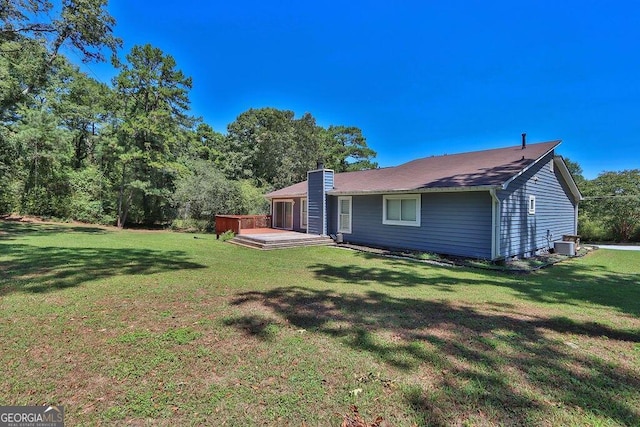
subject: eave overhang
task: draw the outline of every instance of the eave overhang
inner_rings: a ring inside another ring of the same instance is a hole
[[[462,187],[448,187],[426,188],[403,189],[387,190],[350,191],[331,190],[327,192],[328,195],[335,196],[373,195],[402,194],[431,193],[454,192],[469,192],[488,191],[502,187],[499,185],[486,185],[484,186]]]

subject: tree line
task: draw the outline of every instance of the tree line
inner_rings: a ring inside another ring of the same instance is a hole
[[[0,21],[0,213],[17,213],[123,226],[138,224],[151,225],[187,222],[210,226],[216,213],[262,213],[268,209],[263,196],[267,191],[303,180],[319,159],[337,171],[358,170],[376,167],[375,155],[358,127],[337,125],[321,127],[309,112],[297,118],[292,111],[269,108],[251,109],[239,115],[223,135],[190,113],[189,93],[193,81],[181,71],[172,56],[151,45],[134,46],[124,59],[116,57],[122,41],[113,35],[114,18],[108,13],[106,0],[64,0],[55,7],[47,0],[0,0]],[[108,84],[100,82],[80,70],[60,51],[64,45],[82,53],[83,61],[104,61],[109,53],[118,75]]]
[[[590,180],[584,179],[582,169],[578,163],[564,159],[584,199],[579,204],[578,232],[584,241],[599,242],[615,241],[620,242],[640,242],[640,169],[603,172],[594,179]]]

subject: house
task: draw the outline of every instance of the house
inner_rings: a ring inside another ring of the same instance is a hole
[[[577,235],[578,203],[582,197],[562,157],[555,154],[560,141],[527,144],[523,133],[522,145],[481,151],[421,158],[395,167],[339,173],[321,167],[308,173],[307,180],[267,194],[271,204],[273,227],[315,234],[340,236],[345,242],[370,246],[424,251],[449,255],[494,260],[516,256],[530,256],[551,247],[565,235]]]

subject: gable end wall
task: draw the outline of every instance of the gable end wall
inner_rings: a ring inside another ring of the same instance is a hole
[[[500,219],[500,254],[504,257],[531,255],[537,251],[552,248],[554,241],[561,240],[564,234],[575,234],[575,211],[576,203],[563,177],[556,168],[550,168],[554,155],[552,151],[530,169],[510,183],[506,190],[500,190],[497,194],[501,202]],[[529,214],[528,210],[530,194],[536,197],[536,214]]]

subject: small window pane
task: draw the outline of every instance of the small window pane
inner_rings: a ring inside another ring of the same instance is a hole
[[[401,199],[401,221],[416,221],[416,199]]]
[[[339,231],[345,231],[349,232],[349,215],[347,214],[341,214],[340,216],[340,220]]]
[[[349,200],[341,200],[340,203],[340,213],[343,214],[349,214]]]
[[[529,195],[529,205],[528,210],[529,214],[535,214],[536,208],[536,201],[535,196],[531,195],[530,197]]]
[[[387,202],[387,220],[396,220],[396,221],[400,220],[401,204],[401,200],[393,199],[388,199]]]

